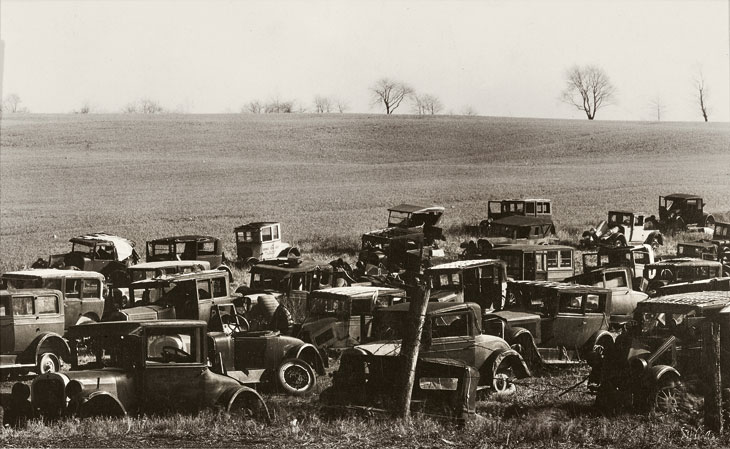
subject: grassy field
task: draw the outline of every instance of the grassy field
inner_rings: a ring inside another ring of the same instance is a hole
[[[429,117],[345,115],[159,115],[5,115],[0,124],[0,272],[20,268],[41,256],[67,250],[69,237],[92,231],[108,231],[136,240],[140,245],[152,238],[178,234],[201,233],[223,237],[227,253],[234,255],[233,226],[255,220],[281,220],[285,240],[301,247],[311,257],[322,260],[355,254],[361,233],[385,225],[388,206],[403,202],[445,205],[446,250],[454,257],[463,238],[462,227],[485,218],[487,199],[529,196],[552,198],[561,240],[575,242],[582,231],[604,218],[609,207],[656,213],[658,195],[679,192],[703,194],[710,211],[730,220],[730,125],[709,123],[601,122],[469,117]],[[298,400],[275,396],[268,397],[278,417],[272,426],[233,422],[224,416],[209,415],[123,421],[66,422],[50,425],[37,423],[25,430],[0,432],[0,446],[222,446],[278,447],[284,440],[295,445],[374,447],[585,447],[716,446],[730,443],[703,432],[695,410],[675,417],[637,415],[599,416],[590,408],[591,398],[579,390],[559,398],[556,393],[578,381],[585,372],[549,373],[527,381],[515,397],[480,402],[479,410],[485,419],[461,429],[423,419],[409,427],[386,420],[364,421],[349,417],[326,422],[312,397]],[[524,410],[523,418],[507,418],[507,410]],[[299,426],[289,425],[298,416]]]

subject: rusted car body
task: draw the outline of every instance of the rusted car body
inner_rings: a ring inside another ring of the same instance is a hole
[[[543,280],[560,281],[575,274],[574,251],[572,247],[564,245],[548,245],[514,244],[493,247],[486,239],[479,239],[476,243],[470,242],[462,246],[465,248],[460,258],[465,259],[501,259],[507,264],[507,275],[514,280]]]
[[[713,234],[710,240],[705,239],[693,242],[686,242],[678,243],[677,248],[677,257],[684,257],[698,258],[706,260],[717,260],[726,265],[730,264],[730,223],[715,222]]]
[[[428,303],[418,360],[435,359],[448,359],[457,361],[474,368],[479,374],[477,389],[490,389],[497,392],[512,392],[515,388],[512,379],[527,377],[530,373],[521,356],[500,337],[483,334],[481,322],[482,311],[478,305],[473,303]],[[352,398],[371,400],[369,387],[375,388],[395,382],[400,373],[397,369],[402,337],[409,322],[409,304],[401,304],[376,310],[373,325],[373,342],[343,351],[339,368],[333,377],[333,391],[348,392]]]
[[[236,263],[241,266],[248,269],[253,265],[263,260],[297,258],[302,257],[299,249],[281,241],[281,226],[279,222],[253,222],[233,228],[236,240],[237,259]]]
[[[651,245],[645,244],[621,247],[599,247],[597,252],[585,252],[582,254],[583,268],[583,272],[586,273],[600,269],[615,267],[626,267],[631,270],[632,286],[634,290],[643,291],[646,289],[646,283],[643,278],[645,266],[656,261],[654,249]]]
[[[365,266],[384,267],[387,272],[399,272],[403,271],[420,272],[422,263],[431,255],[425,252],[425,237],[422,228],[411,228],[391,227],[369,232],[362,235],[362,246],[358,256],[358,265]]]
[[[186,235],[180,236],[166,237],[148,241],[146,245],[146,262],[185,260],[207,261],[212,269],[217,269],[223,265],[223,248],[222,244],[218,238],[210,236],[198,235]]]
[[[437,226],[440,222],[446,208],[439,206],[423,206],[408,204],[400,204],[389,208],[388,227],[411,228],[422,227],[425,238],[425,245],[429,246],[434,244],[435,240],[444,240],[443,230]]]
[[[611,290],[597,287],[541,281],[509,281],[509,295],[516,302],[507,305],[505,310],[495,311],[484,316],[484,324],[487,332],[504,337],[509,344],[513,345],[530,365],[545,364],[570,364],[581,363],[592,356],[598,346],[604,348],[614,343],[614,338],[611,332],[611,321],[614,316],[630,316],[633,311],[632,305],[619,302],[614,304]]]
[[[649,219],[646,214],[629,211],[609,211],[607,220],[602,222],[596,227],[584,232],[580,242],[581,246],[588,248],[598,246],[602,246],[625,247],[631,245],[648,244],[654,247],[663,244],[663,237],[661,233]]]
[[[526,216],[552,216],[552,204],[550,199],[542,199],[528,198],[526,199],[518,199],[492,200],[488,201],[488,209],[487,213],[488,219],[497,220],[509,216],[517,215]]]
[[[135,249],[135,243],[128,239],[104,233],[94,233],[69,239],[72,246],[71,252],[49,256],[48,263],[40,259],[33,264],[32,268],[62,268],[75,267],[81,270],[103,273],[107,281],[113,284],[118,284],[124,281],[126,270],[129,266],[136,264],[140,258]]]
[[[708,320],[716,320],[720,314],[728,313],[730,302],[730,292],[697,292],[684,294],[677,294],[648,299],[637,306],[634,324],[616,338],[616,343],[593,368],[591,377],[597,381],[592,387],[596,394],[596,406],[613,411],[618,408],[655,409],[661,412],[677,412],[680,383],[700,379],[694,385],[701,389],[705,383],[702,379],[702,368],[705,362],[702,353],[702,335],[701,326]],[[704,394],[703,390],[695,393]]]
[[[100,321],[106,309],[106,302],[104,296],[105,279],[103,275],[94,271],[63,270],[57,269],[31,269],[4,273],[0,277],[0,286],[4,289],[18,290],[46,288],[62,291],[63,296],[64,330],[75,324],[91,321]]]
[[[727,290],[730,279],[721,262],[689,258],[674,258],[647,265],[644,274],[647,285],[647,293],[652,297],[670,294],[697,291],[720,290]]]
[[[430,358],[419,358],[417,363],[411,400],[411,413],[424,415],[439,419],[445,418],[464,423],[476,417],[476,399],[480,376],[479,371],[463,361],[445,358]],[[352,355],[346,362],[355,365],[368,366],[367,379],[349,378],[338,375],[332,386],[321,393],[320,400],[329,407],[337,407],[337,416],[341,416],[341,409],[360,411],[368,415],[374,412],[391,413],[399,396],[399,375],[402,371],[402,361],[401,357],[381,356],[364,356],[360,357]]]
[[[633,273],[629,267],[619,265],[617,266],[607,266],[599,268],[565,279],[565,282],[576,284],[587,285],[609,289],[612,291],[614,303],[628,306],[632,311],[636,304],[648,298],[648,294],[641,290],[634,290],[633,285],[636,282],[632,279]],[[643,290],[647,285],[645,279],[638,283]],[[612,314],[612,321],[615,325],[618,318],[616,314]],[[630,311],[625,317],[627,321],[631,313]]]
[[[62,360],[69,361],[69,347],[62,337],[64,333],[64,303],[62,293],[57,290],[34,288],[20,290],[0,290],[0,374],[4,377],[12,372],[32,370],[38,374],[59,371]]]
[[[685,231],[692,227],[707,228],[712,229],[716,223],[713,215],[704,211],[705,204],[701,196],[690,194],[676,193],[669,195],[659,197],[659,215],[658,219],[653,216],[649,218],[655,229],[662,229],[672,233]]]
[[[34,380],[31,387],[33,408],[39,417],[51,419],[67,416],[121,416],[145,413],[168,413],[195,412],[207,408],[216,408],[232,413],[249,414],[269,420],[268,409],[262,397],[255,391],[230,377],[213,372],[209,365],[206,341],[206,324],[202,321],[178,321],[116,322],[87,324],[73,327],[68,332],[71,350],[72,371],[40,375]],[[82,365],[81,340],[90,350],[94,360]]]
[[[535,217],[516,215],[512,215],[492,221],[486,231],[487,240],[494,246],[519,243],[542,244],[550,244],[555,242],[555,227],[550,216],[535,216]]]
[[[402,289],[371,286],[349,286],[323,289],[311,292],[308,297],[308,315],[296,334],[305,341],[312,343],[323,349],[340,351],[358,344],[367,342],[371,335],[371,326],[374,310],[380,307],[387,307],[407,301],[406,291]]]
[[[430,288],[430,301],[439,302],[469,302],[478,304],[483,311],[503,308],[506,296],[507,284],[506,262],[495,259],[478,259],[457,261],[434,266],[424,271],[424,276]]]

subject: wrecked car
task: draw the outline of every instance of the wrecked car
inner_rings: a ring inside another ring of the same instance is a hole
[[[690,194],[676,193],[669,195],[659,197],[659,217],[652,216],[647,219],[653,229],[665,230],[665,232],[673,233],[686,231],[694,227],[710,233],[715,224],[715,220],[713,215],[704,211],[705,204],[701,196]]]
[[[631,245],[646,244],[655,247],[663,244],[663,236],[657,229],[653,223],[648,220],[646,214],[627,211],[609,211],[607,221],[603,221],[596,227],[584,232],[580,241],[581,246],[585,248],[591,248],[597,246],[604,246],[625,247]]]
[[[488,201],[488,209],[487,213],[488,219],[497,220],[509,216],[517,215],[526,216],[552,216],[552,204],[550,199],[540,199],[528,198],[526,199],[515,199],[493,200]]]
[[[424,271],[424,276],[430,289],[430,301],[439,302],[469,302],[478,304],[484,310],[499,309],[503,307],[506,296],[507,284],[507,278],[506,263],[496,259],[478,259],[457,261],[434,266]]]
[[[371,335],[371,326],[374,310],[380,307],[387,307],[397,304],[407,302],[406,291],[402,289],[371,286],[349,286],[323,289],[311,292],[308,296],[308,316],[295,332],[302,340],[315,344],[320,348],[328,350],[342,350],[367,341]]]
[[[92,271],[64,270],[56,269],[31,269],[4,273],[0,277],[0,288],[15,290],[38,289],[53,289],[61,292],[63,301],[64,329],[68,329],[72,325],[93,321],[100,321],[107,307],[104,295],[105,278],[102,274]]]
[[[473,303],[428,303],[418,361],[432,359],[447,359],[461,362],[476,369],[479,374],[477,389],[506,393],[515,391],[514,378],[526,378],[530,373],[521,356],[500,337],[483,334],[481,320],[482,312],[480,307]],[[391,307],[376,309],[373,323],[373,342],[345,350],[342,354],[338,371],[333,376],[333,391],[350,391],[349,396],[357,401],[388,400],[387,396],[377,395],[377,389],[397,381],[400,373],[397,369],[400,358],[401,341],[409,321],[409,304],[398,304]]]
[[[480,239],[476,242],[470,241],[461,245],[464,250],[460,256],[461,259],[501,259],[507,264],[507,275],[514,280],[545,280],[560,281],[575,274],[574,251],[572,247],[564,245],[549,245],[513,244],[494,247],[487,239]]]
[[[610,323],[614,315],[632,315],[633,306],[619,302],[614,303],[611,290],[598,287],[541,281],[511,281],[508,286],[509,294],[516,302],[507,305],[505,310],[495,311],[484,316],[484,325],[487,332],[502,337],[518,351],[530,366],[541,364],[556,364],[561,365],[581,363],[613,344],[614,340]]]
[[[555,236],[555,227],[550,216],[537,216],[533,217],[517,215],[512,215],[492,221],[486,231],[486,237],[490,244],[497,246],[507,244],[525,243],[534,244],[549,244],[554,243],[557,239]]]
[[[613,294],[614,303],[620,303],[625,306],[630,307],[631,312],[639,301],[645,300],[648,296],[645,290],[647,285],[644,279],[639,283],[641,288],[638,290],[633,289],[632,270],[626,266],[619,265],[615,266],[605,266],[563,280],[568,283],[586,285],[605,288],[611,290]],[[612,323],[616,324],[617,317],[616,314],[612,314]],[[629,318],[625,313],[625,318]]]
[[[281,259],[285,260],[291,258],[297,259],[301,257],[300,250],[281,240],[281,224],[278,222],[254,222],[236,227],[234,230],[236,241],[237,258],[236,265],[247,270],[257,263],[263,260]]]
[[[0,375],[3,379],[12,373],[32,371],[38,374],[56,372],[60,370],[62,360],[69,362],[69,346],[62,337],[64,333],[64,303],[62,293],[57,290],[34,288],[28,288],[21,290],[0,290]]]
[[[656,260],[655,252],[652,246],[647,244],[637,245],[619,247],[608,247],[600,246],[597,252],[586,252],[582,253],[583,269],[584,274],[600,269],[615,267],[627,267],[631,272],[631,285],[634,290],[643,291],[647,288],[643,276],[646,265],[654,263]]]
[[[103,274],[109,283],[120,286],[126,279],[126,269],[130,266],[136,264],[140,258],[135,249],[135,243],[128,239],[104,233],[94,233],[73,238],[69,240],[72,245],[71,251],[63,254],[51,255],[48,261],[39,258],[31,268],[64,268],[75,267],[80,270],[98,272]]]
[[[210,268],[222,270],[227,272],[232,281],[232,274],[230,269],[224,262],[223,246],[219,239],[211,236],[197,235],[186,235],[180,236],[166,237],[148,241],[146,245],[146,262],[171,261],[187,260],[196,261],[204,261],[210,263]]]
[[[358,267],[366,273],[372,273],[373,269],[368,267],[384,268],[385,271],[399,273],[403,271],[420,272],[422,263],[430,257],[424,244],[424,236],[422,228],[409,228],[391,227],[362,234],[362,246],[358,256]]]
[[[94,323],[70,327],[68,335],[71,351],[71,370],[63,373],[48,373],[36,377],[31,386],[31,404],[37,416],[46,419],[53,419],[65,416],[77,416],[83,418],[94,416],[121,416],[141,414],[195,412],[208,408],[220,409],[230,413],[268,420],[270,416],[263,398],[255,391],[231,377],[215,373],[208,364],[208,346],[206,342],[206,323],[199,321],[176,320],[172,321],[120,322]],[[83,346],[88,348],[91,358],[81,353]]]
[[[443,215],[445,208],[440,206],[423,206],[407,204],[401,204],[388,209],[389,214],[387,227],[410,228],[420,227],[423,231],[425,239],[424,240],[426,246],[432,246],[436,240],[444,240],[443,232],[442,228],[437,227]]]
[[[721,262],[689,258],[675,258],[656,262],[645,267],[644,276],[647,286],[646,292],[652,297],[675,293],[714,290],[725,290],[730,279]]]
[[[653,409],[660,412],[677,412],[679,404],[682,384],[701,389],[694,392],[703,395],[704,382],[701,326],[708,320],[715,321],[720,314],[726,314],[730,299],[730,292],[701,292],[670,295],[646,300],[638,305],[634,315],[635,319],[625,332],[618,336],[614,347],[604,353],[604,358],[594,366],[590,377],[596,381],[590,386],[596,395],[596,406],[609,411],[621,408],[632,408],[640,410]]]

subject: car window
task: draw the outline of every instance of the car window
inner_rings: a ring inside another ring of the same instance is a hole
[[[463,313],[461,314],[457,314],[436,316],[431,319],[431,334],[432,338],[455,337],[468,335],[468,315]]]
[[[56,296],[39,296],[36,300],[36,314],[53,314],[58,313],[58,304]]]
[[[627,287],[625,272],[621,271],[617,272],[609,272],[605,273],[605,288]]]
[[[150,246],[152,250],[152,255],[170,254],[170,245],[168,244],[153,244],[155,245],[150,245]],[[183,252],[181,247],[179,252]]]
[[[29,296],[17,296],[13,298],[13,315],[18,316],[33,315],[33,297]]]
[[[198,244],[198,254],[201,254],[214,255],[216,251],[215,250],[215,242],[202,242]]]
[[[101,285],[99,279],[85,279],[83,283],[83,288],[81,298],[101,298]]]
[[[543,213],[546,214],[550,214],[551,212],[551,203],[547,202],[543,204]]]
[[[548,251],[547,254],[547,266],[549,269],[552,268],[558,268],[559,265],[558,260],[558,251]]]
[[[43,279],[42,286],[42,288],[53,289],[58,290],[62,290],[62,279]]]
[[[151,329],[147,336],[146,349],[146,359],[149,364],[190,363],[198,361],[199,348],[197,348],[197,340],[195,336],[196,329],[176,329]]]
[[[196,280],[196,287],[198,291],[198,299],[210,299],[211,297],[210,285],[209,280]]]
[[[583,296],[580,294],[559,294],[559,311],[562,313],[582,313],[582,308]]]
[[[633,255],[634,259],[634,263],[639,264],[646,264],[650,263],[649,256],[648,252],[634,252]]]
[[[534,215],[535,213],[535,203],[530,202],[525,204],[525,213],[529,215]],[[539,213],[542,213],[542,205],[538,203],[538,209]]]
[[[226,285],[224,276],[223,277],[215,278],[211,280],[213,288],[213,297],[223,297],[227,296]]]
[[[8,296],[4,296],[0,297],[0,316],[7,316],[10,314],[11,308],[12,297]]]
[[[593,295],[589,294],[586,298],[586,312],[596,312],[600,311],[601,306],[600,301],[600,299],[598,295]]]
[[[261,237],[263,242],[271,241],[272,239],[272,231],[270,226],[266,226],[261,229]]]
[[[273,239],[276,240],[280,238],[279,235],[279,226],[277,225],[278,226],[273,226],[272,229]]]
[[[79,298],[80,296],[81,287],[82,283],[82,279],[77,279],[67,278],[66,281],[65,289],[64,293],[66,298]]]

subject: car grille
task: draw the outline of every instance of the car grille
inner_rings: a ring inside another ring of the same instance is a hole
[[[35,381],[32,386],[32,400],[34,408],[39,412],[42,417],[49,418],[55,418],[60,417],[66,405],[65,388],[63,380],[59,378],[49,378],[47,379],[40,379]]]

